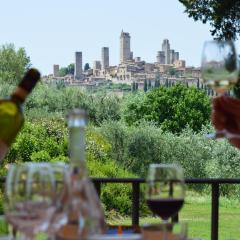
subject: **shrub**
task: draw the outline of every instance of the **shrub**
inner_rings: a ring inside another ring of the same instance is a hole
[[[240,154],[239,150],[233,147],[227,142],[225,140],[217,141],[208,140],[205,135],[210,131],[214,131],[209,127],[204,129],[198,133],[194,133],[191,128],[187,128],[179,135],[163,131],[154,125],[143,122],[136,126],[127,126],[123,123],[117,122],[106,122],[98,130],[112,143],[112,147],[109,156],[125,169],[141,177],[146,177],[147,171],[147,166],[151,163],[177,163],[181,165],[185,172],[185,177],[190,178],[222,177],[227,178],[238,177],[240,173],[240,168],[239,163]],[[231,194],[236,196],[240,194],[239,187],[233,186],[224,186],[222,193],[225,195]],[[205,186],[193,185],[194,189],[201,191]]]
[[[197,132],[201,130],[202,126],[207,124],[209,122],[210,112],[210,101],[208,97],[201,91],[193,87],[187,87],[182,84],[178,83],[172,87],[168,88],[163,86],[154,89],[146,93],[146,95],[140,94],[136,94],[130,101],[126,101],[126,105],[123,112],[123,117],[129,125],[138,124],[142,119],[148,121],[156,123],[159,127],[160,125],[163,131],[170,131],[174,133],[178,133],[188,126]]]

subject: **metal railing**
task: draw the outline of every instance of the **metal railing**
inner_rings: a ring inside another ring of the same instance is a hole
[[[218,240],[219,224],[219,204],[220,190],[220,186],[224,184],[240,184],[240,179],[220,179],[208,178],[206,179],[185,179],[186,184],[200,184],[211,185],[211,240]],[[132,184],[132,225],[139,225],[139,218],[140,196],[140,184],[145,183],[145,179],[141,178],[92,178],[97,192],[100,197],[101,193],[101,188],[102,184],[111,183],[117,183]],[[5,177],[0,177],[0,186],[5,182]],[[177,217],[175,220],[179,219]]]
[[[185,179],[186,184],[202,184],[211,185],[211,240],[218,240],[219,224],[219,203],[220,189],[220,185],[227,184],[240,184],[240,179],[218,179],[209,178],[205,179]],[[145,179],[139,178],[92,178],[94,183],[97,191],[100,197],[101,191],[101,184],[106,183],[123,183],[132,185],[132,225],[139,225],[139,215],[140,193],[140,184],[145,183]],[[177,217],[175,220],[179,219]]]

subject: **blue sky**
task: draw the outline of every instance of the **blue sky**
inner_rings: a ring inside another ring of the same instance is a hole
[[[110,64],[115,65],[119,63],[119,37],[122,29],[131,34],[131,47],[135,57],[140,56],[148,62],[155,62],[157,51],[161,50],[162,40],[167,37],[170,40],[171,48],[180,52],[180,58],[185,59],[188,65],[199,66],[203,42],[212,38],[209,32],[210,27],[194,21],[188,18],[187,14],[183,13],[184,7],[176,0],[83,0],[10,0],[1,2],[0,26],[0,44],[10,43],[14,43],[16,47],[24,47],[31,59],[33,66],[37,67],[45,74],[52,73],[52,64],[59,64],[62,66],[66,66],[74,61],[74,51],[83,51],[83,63],[89,62],[91,66],[93,61],[101,59],[101,47],[105,46],[110,48]]]

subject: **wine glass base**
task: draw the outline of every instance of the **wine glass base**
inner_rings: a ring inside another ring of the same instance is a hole
[[[240,139],[240,134],[235,134],[228,131],[224,129],[225,130],[218,131],[214,133],[207,134],[206,137],[209,139],[214,139],[212,140],[221,138],[234,139]]]

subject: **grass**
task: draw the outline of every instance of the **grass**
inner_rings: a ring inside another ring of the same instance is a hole
[[[211,201],[210,197],[206,196],[199,195],[195,193],[191,195],[191,192],[186,199],[184,206],[179,215],[179,220],[188,222],[188,235],[190,238],[197,237],[207,240],[211,240]],[[235,239],[239,239],[240,235],[240,201],[235,199],[230,200],[225,198],[220,198],[219,219],[219,240]],[[159,223],[159,218],[155,217],[140,217],[140,224],[151,223]],[[113,224],[118,224],[131,225],[131,219],[129,218],[120,218],[110,222]]]

